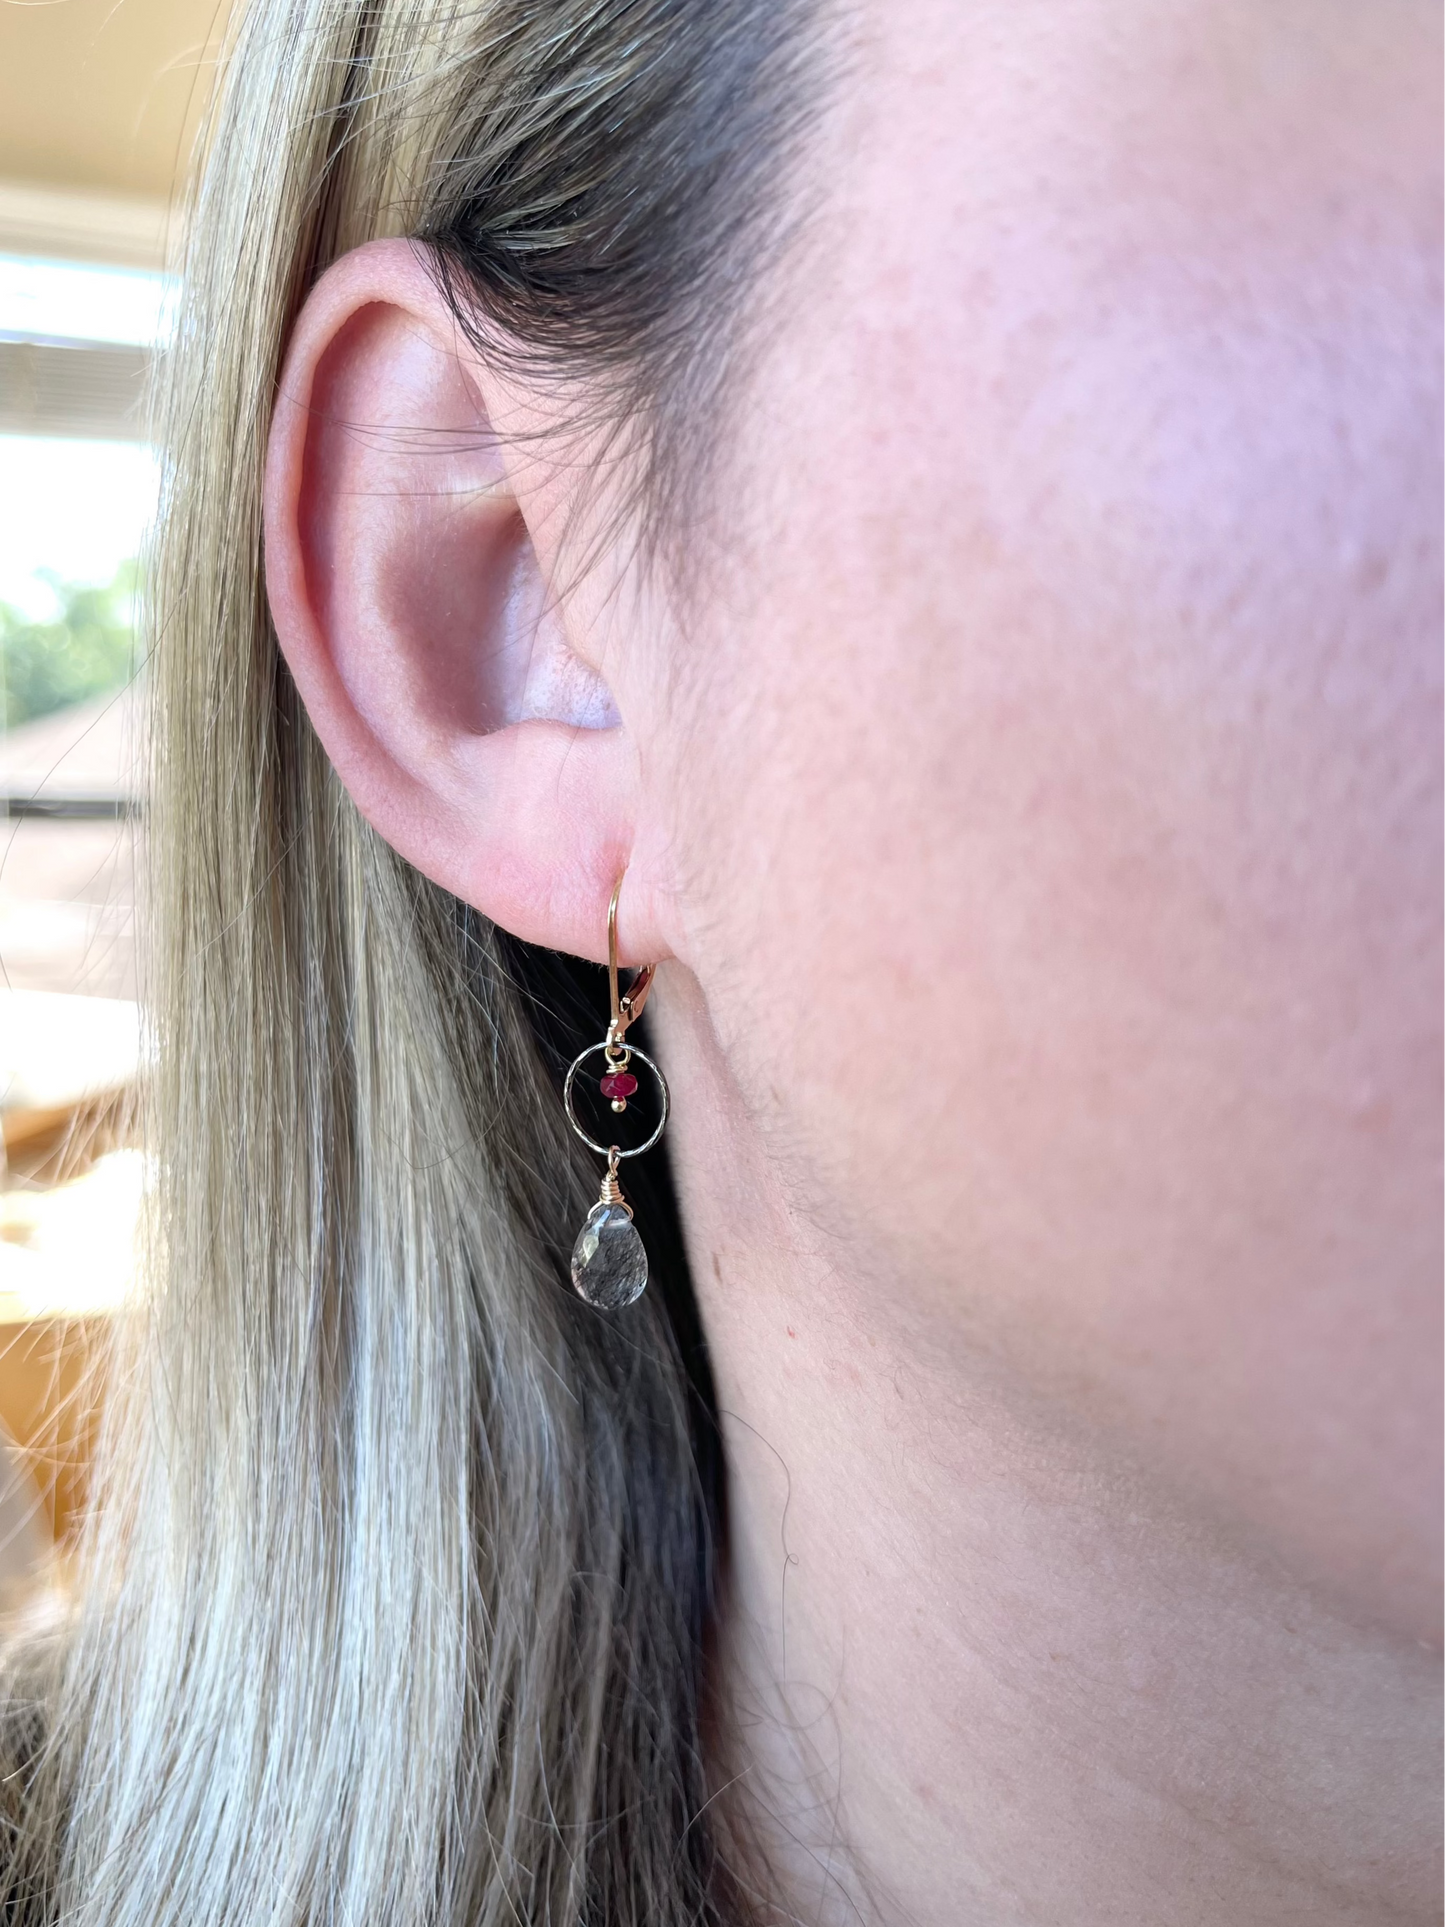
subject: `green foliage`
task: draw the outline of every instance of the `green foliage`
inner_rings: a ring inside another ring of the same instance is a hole
[[[65,583],[48,575],[59,609],[51,621],[30,621],[9,605],[0,602],[0,728],[9,728],[116,688],[128,680],[136,668],[134,618],[137,583],[136,563],[126,562],[108,586],[92,587]]]

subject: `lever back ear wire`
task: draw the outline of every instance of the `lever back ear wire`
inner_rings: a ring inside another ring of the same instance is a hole
[[[627,1031],[640,1015],[655,977],[655,964],[641,966],[625,993],[620,991],[617,952],[617,913],[625,872],[612,892],[607,917],[610,1022],[603,1042],[588,1046],[571,1062],[564,1084],[564,1106],[574,1134],[608,1162],[596,1205],[591,1209],[574,1246],[571,1263],[572,1281],[580,1296],[600,1309],[617,1310],[635,1301],[645,1289],[648,1277],[647,1255],[617,1178],[620,1160],[641,1155],[658,1143],[667,1122],[670,1099],[667,1083],[656,1063],[637,1046],[625,1043]],[[660,1115],[656,1127],[642,1144],[629,1148],[599,1142],[580,1124],[575,1107],[575,1084],[583,1063],[600,1052],[606,1065],[598,1086],[614,1114],[624,1114],[639,1085],[631,1066],[634,1058],[652,1074],[660,1093]]]
[[[625,995],[619,995],[619,979],[617,937],[617,913],[625,872],[615,886],[609,903],[607,923],[609,984],[611,1015],[607,1042],[611,1044],[620,1042],[628,1027],[640,1016],[654,979],[656,966],[650,962],[641,967]]]

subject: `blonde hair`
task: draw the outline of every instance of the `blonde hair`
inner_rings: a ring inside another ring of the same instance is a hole
[[[123,1927],[738,1921],[756,1912],[725,1852],[704,1755],[704,1662],[715,1587],[720,1478],[679,1257],[635,1310],[608,1321],[571,1295],[565,1261],[597,1176],[569,1137],[539,1038],[542,966],[406,866],[361,823],[318,748],[277,652],[261,587],[261,473],[277,367],[292,320],[318,272],[349,247],[380,234],[425,236],[460,316],[488,346],[600,382],[637,462],[649,516],[676,525],[684,475],[696,474],[727,329],[780,200],[775,179],[798,119],[797,10],[770,0],[262,0],[245,13],[221,90],[190,230],[179,338],[166,381],[167,496],[155,572],[153,864],[156,1236],[148,1300],[119,1330],[80,1607],[58,1650],[12,1663],[6,1919]]]

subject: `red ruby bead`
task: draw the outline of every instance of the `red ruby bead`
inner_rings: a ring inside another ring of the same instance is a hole
[[[606,1074],[600,1081],[600,1089],[603,1096],[613,1100],[629,1098],[638,1090],[638,1079],[629,1072],[622,1071]]]

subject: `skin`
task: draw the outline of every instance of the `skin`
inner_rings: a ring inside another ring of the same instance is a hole
[[[1438,21],[1423,3],[867,0],[832,114],[809,154],[811,212],[748,343],[686,598],[640,567],[587,454],[558,404],[460,341],[412,249],[385,241],[348,255],[312,293],[283,372],[268,478],[267,565],[277,630],[323,741],[366,814],[416,864],[521,936],[600,959],[607,897],[624,865],[623,956],[664,960],[653,1007],[674,1095],[673,1159],[730,1442],[734,1544],[719,1674],[728,1713],[717,1749],[773,1838],[778,1903],[801,1919],[939,1923],[1414,1923],[1438,1919],[1434,1769],[1438,1666],[1439,886]]]

